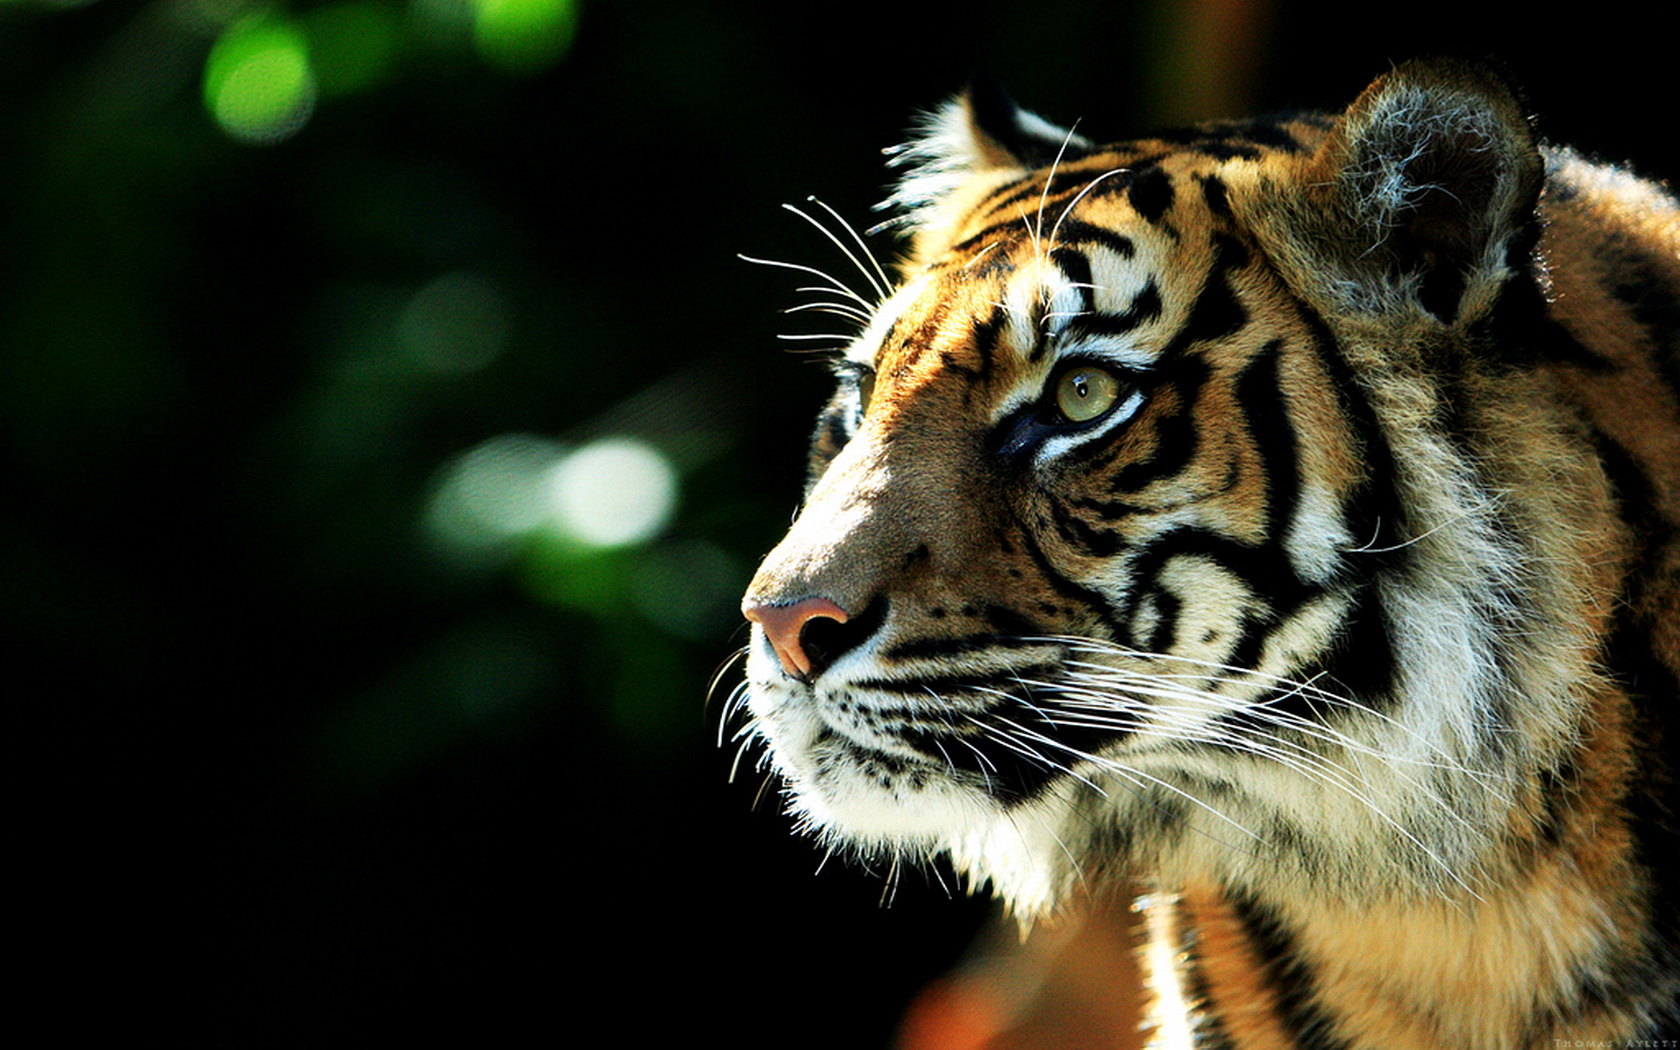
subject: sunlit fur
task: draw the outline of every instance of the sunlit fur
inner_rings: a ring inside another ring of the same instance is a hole
[[[840,387],[819,424],[802,512],[748,589],[747,613],[821,597],[850,617],[821,623],[819,674],[791,677],[758,627],[726,722],[779,780],[801,827],[832,847],[897,865],[942,854],[1029,919],[1131,878],[1150,879],[1173,934],[1190,1026],[1205,1046],[1550,1047],[1555,1039],[1656,1037],[1672,1030],[1677,984],[1670,782],[1662,753],[1680,658],[1680,212],[1658,186],[1536,141],[1512,92],[1493,72],[1464,63],[1414,63],[1381,78],[1344,114],[1219,124],[1101,148],[1005,104],[959,99],[929,121],[893,203],[912,242],[897,288],[886,288],[854,235],[833,235],[874,289],[868,300],[826,277],[819,298],[863,330],[835,355]],[[1124,389],[1109,413],[1076,425],[1054,414],[1054,383],[1071,361],[1112,371]]]

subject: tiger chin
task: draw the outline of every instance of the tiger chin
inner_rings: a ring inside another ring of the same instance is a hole
[[[1553,1047],[1557,1040],[1674,1038],[1677,1025],[1676,799],[1666,761],[1680,690],[1680,213],[1663,187],[1539,140],[1503,77],[1479,64],[1426,60],[1380,77],[1343,113],[1215,123],[1103,146],[1023,111],[994,87],[977,86],[936,113],[896,158],[904,176],[889,203],[910,243],[901,273],[877,297],[830,301],[861,330],[833,360],[837,389],[818,422],[801,513],[753,579],[742,606],[753,626],[740,716],[807,831],[868,856],[944,856],[1028,920],[1142,881],[1153,888],[1151,925],[1185,1008],[1159,1025],[1200,1047]]]

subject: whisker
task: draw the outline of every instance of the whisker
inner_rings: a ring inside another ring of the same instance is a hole
[[[1461,512],[1415,536],[1398,543],[1385,547],[1372,547],[1381,528],[1379,521],[1373,532],[1372,539],[1360,547],[1340,548],[1342,553],[1356,554],[1376,554],[1391,553],[1419,543],[1436,533],[1442,530],[1461,523],[1479,515],[1486,511],[1495,510],[1504,500],[1498,493],[1493,496],[1465,509]]]
[[[716,668],[709,682],[706,692],[706,704],[709,705],[711,700],[723,678],[735,664],[744,659],[748,654],[748,647],[742,646],[727,656]]]
[[[1141,779],[1179,796],[1216,819],[1231,826],[1256,841],[1264,844],[1266,840],[1230,817],[1187,791],[1132,766],[1121,763],[1117,760],[1096,755],[1011,723],[1013,727],[1033,738],[1060,749],[1102,770],[1135,781]],[[1080,776],[1087,783],[1091,783]]]
[[[1157,709],[1153,714],[1166,714],[1166,728],[1172,728],[1175,721],[1179,740],[1196,740],[1259,757],[1343,792],[1426,856],[1441,872],[1473,896],[1475,892],[1439,854],[1389,814],[1359,784],[1368,784],[1368,778],[1326,756],[1278,737],[1250,732],[1235,733],[1227,725],[1210,733],[1207,723],[1193,723]],[[1089,717],[1067,720],[1049,719],[1050,724],[1130,730],[1141,724],[1128,710],[1120,718],[1089,708],[1078,712]],[[1441,814],[1463,827],[1474,830],[1475,826],[1425,785],[1390,765],[1389,773],[1433,803]],[[1262,712],[1262,705],[1244,705],[1231,698],[1198,690],[1162,689],[1154,690],[1160,697],[1186,696],[1209,701],[1230,711]],[[1322,732],[1318,738],[1350,752],[1349,758],[1356,761],[1360,754],[1388,761],[1388,756],[1372,748],[1360,746],[1340,733]],[[1023,728],[1023,732],[1105,767],[1117,760],[1084,754],[1073,747]],[[1312,725],[1292,717],[1275,719],[1274,724]],[[1105,698],[1099,694],[1086,702],[1097,708]],[[1133,765],[1126,768],[1128,774],[1140,773]],[[1038,683],[1044,688],[1054,688],[1051,683]],[[1278,712],[1263,712],[1276,717]]]
[[[1059,165],[1068,147],[1074,138],[1079,121],[1075,121],[1069,128],[1049,169],[1039,201],[1035,218],[1035,232],[1034,236],[1035,254],[1037,256],[1038,235],[1042,233],[1042,221],[1044,208]]]
[[[870,272],[850,249],[829,229],[810,215],[794,205],[783,203],[782,208],[793,213],[806,221],[819,231],[847,257],[864,277],[876,293],[878,300],[884,300],[888,294],[887,287],[876,279],[875,275]]]
[[[796,305],[779,311],[784,314],[790,314],[815,311],[828,313],[867,323],[869,319],[868,315],[856,307],[849,304],[826,301],[822,301]]]
[[[1299,689],[1302,696],[1332,706],[1360,712],[1406,735],[1418,744],[1446,760],[1445,768],[1477,779],[1499,783],[1499,777],[1465,767],[1457,758],[1394,717],[1351,698],[1319,688],[1311,682],[1299,682],[1253,669],[1183,656],[1148,653],[1077,636],[1046,636],[1044,640],[1069,646],[1073,651],[1149,661],[1172,661],[1209,670],[1220,676],[1232,674],[1275,686]],[[1106,676],[1135,674],[1104,664],[1070,661],[1070,665]],[[1385,755],[1387,759],[1402,760],[1402,756]],[[1148,678],[1168,677],[1151,673]]]
[[[967,270],[971,269],[990,252],[1000,246],[1003,242],[995,240],[987,244],[981,251],[977,253],[964,264],[963,268]]]
[[[776,338],[792,341],[802,341],[831,340],[836,342],[841,346],[849,345],[857,336],[837,333],[778,333]]]
[[[1094,189],[1096,185],[1105,179],[1131,170],[1126,167],[1107,170],[1090,181],[1068,204],[1062,211],[1053,225],[1049,242],[1052,252],[1055,248],[1056,236],[1063,221],[1077,205],[1083,199]]]
[[[839,843],[829,840],[823,854],[815,870],[815,874],[820,875],[834,855]]]
[[[1034,261],[1042,261],[1043,255],[1041,251],[1038,231],[1018,202],[1016,206],[1018,216],[1031,241]]]
[[[900,876],[900,869],[901,857],[899,851],[895,849],[891,853],[888,871],[882,889],[879,905],[887,908],[895,900]]]
[[[826,272],[811,266],[749,256],[737,252],[737,257],[749,263],[793,270],[815,276],[827,282],[832,290],[838,292],[854,300],[867,311],[873,310],[875,305],[866,300],[845,284]]]
[[[719,747],[723,746],[725,730],[731,720],[740,713],[748,695],[750,686],[745,680],[733,687],[728,698],[721,709],[718,723],[717,742]]]
[[[754,732],[749,734],[743,733],[737,737],[741,742],[735,753],[726,782],[733,784],[740,769],[742,759],[753,743],[757,734]],[[753,808],[756,809],[758,799],[755,798]],[[761,785],[760,796],[764,788]],[[756,719],[754,725],[756,729]]]
[[[991,772],[997,772],[997,767],[984,752],[964,737],[957,737],[958,741],[973,751],[979,763],[979,771],[987,787],[988,794],[992,793],[995,787],[991,778]]]
[[[886,298],[893,284],[872,251],[854,226],[830,206],[814,196],[806,198],[822,208],[849,233],[866,259],[867,258],[879,280],[879,287],[882,291],[882,297]]]
[[[1337,747],[1353,754],[1361,754],[1381,760],[1396,776],[1414,784],[1418,783],[1397,767],[1404,765],[1443,770],[1466,776],[1491,792],[1494,778],[1468,768],[1456,760],[1434,761],[1393,754],[1358,740],[1328,725],[1275,709],[1272,705],[1288,698],[1291,694],[1285,694],[1257,703],[1198,689],[1181,686],[1169,680],[1172,676],[1136,675],[1116,671],[1109,675],[1078,675],[1076,679],[1086,684],[1078,691],[1060,690],[1067,699],[1100,707],[1112,701],[1102,687],[1122,690],[1130,695],[1167,700],[1192,699],[1227,713],[1238,713]],[[1320,697],[1309,694],[1305,683],[1297,683],[1301,692],[1314,698],[1334,698],[1332,693]],[[1358,710],[1370,712],[1366,706],[1342,699],[1343,704]],[[1439,748],[1431,748],[1449,758]],[[1159,716],[1161,708],[1152,711]]]
[[[750,807],[751,810],[756,812],[775,777],[774,772],[767,772],[761,783]]]

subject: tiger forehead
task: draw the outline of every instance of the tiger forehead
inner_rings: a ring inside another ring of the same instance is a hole
[[[1216,175],[1153,165],[1143,171],[1099,166],[1081,171],[1046,173],[1010,193],[999,192],[973,210],[959,241],[912,282],[890,307],[897,310],[875,350],[874,365],[884,378],[897,381],[953,376],[976,381],[1015,371],[1009,364],[1051,362],[1065,352],[1100,344],[1103,356],[1118,356],[1128,364],[1144,365],[1140,342],[1168,311],[1174,276],[1194,271],[1193,260],[1206,245],[1196,228],[1225,224],[1224,187]],[[1004,218],[1007,198],[1018,198],[1013,218]],[[1177,187],[1188,179],[1193,193],[1181,194]],[[1111,181],[1118,192],[1102,192]]]
[[[1237,145],[1226,139],[1200,140],[1189,146],[1158,140],[1116,147],[1070,162],[1062,162],[1006,181],[981,197],[969,210],[940,265],[958,264],[994,237],[1030,226],[1046,239],[1063,241],[1094,232],[1082,224],[1077,213],[1100,207],[1113,222],[1135,221],[1171,233],[1183,222],[1195,223],[1199,217],[1222,218],[1228,216],[1227,177],[1236,167],[1245,167],[1271,153],[1297,153],[1299,139],[1289,138],[1292,148]]]

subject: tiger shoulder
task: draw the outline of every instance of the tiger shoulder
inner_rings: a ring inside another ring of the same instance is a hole
[[[891,202],[909,251],[897,275],[837,306],[859,329],[834,355],[835,393],[820,415],[801,512],[747,589],[747,679],[728,707],[805,833],[889,869],[942,856],[1029,922],[1146,883],[1156,1040],[1200,1047],[1540,1048],[1680,1039],[1680,808],[1671,761],[1680,696],[1680,208],[1664,186],[1538,139],[1514,90],[1487,66],[1440,59],[1397,66],[1340,113],[1212,123],[1122,143],[1095,144],[979,87],[932,115],[898,158],[903,175]]]

